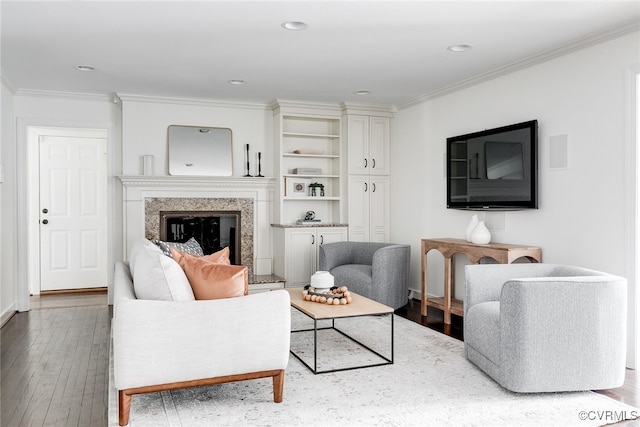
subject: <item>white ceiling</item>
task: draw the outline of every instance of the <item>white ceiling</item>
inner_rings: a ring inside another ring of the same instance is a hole
[[[206,99],[266,103],[276,98],[328,102],[342,101],[406,105],[599,41],[638,30],[640,21],[640,1],[383,1],[48,1],[1,1],[1,62],[3,79],[17,91],[53,91],[112,95],[116,93],[192,99]],[[280,25],[286,20],[306,21],[308,29],[296,32],[284,30]],[[474,48],[464,53],[448,52],[447,45],[468,44]],[[92,73],[75,70],[75,65],[90,65],[96,68]],[[245,79],[245,85],[229,85],[231,79]],[[366,96],[353,95],[358,89],[372,92]]]

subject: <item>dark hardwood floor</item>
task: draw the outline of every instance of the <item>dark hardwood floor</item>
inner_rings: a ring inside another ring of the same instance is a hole
[[[32,311],[15,314],[0,330],[0,370],[1,374],[0,393],[0,426],[90,426],[103,427],[107,425],[109,367],[109,343],[111,311],[104,294],[101,298],[94,295],[59,295],[43,296],[32,300]]]
[[[63,426],[102,427],[107,425],[108,397],[108,368],[111,309],[106,302],[106,295],[76,294],[43,296],[32,300],[32,311],[14,315],[0,330],[1,411],[0,426]],[[429,309],[428,317],[420,316],[420,300],[411,300],[407,306],[397,310],[395,314],[460,340],[464,337],[462,317],[453,316],[451,325],[444,325],[442,312],[436,309]],[[614,399],[640,408],[640,395],[635,370],[628,370],[624,387],[599,392]]]

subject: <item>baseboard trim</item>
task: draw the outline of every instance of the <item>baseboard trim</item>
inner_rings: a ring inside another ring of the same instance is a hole
[[[10,308],[0,315],[0,328],[4,326],[14,315],[18,312],[14,303]]]
[[[97,287],[95,288],[68,289],[61,290],[41,291],[40,296],[50,295],[71,294],[75,294],[98,293],[107,293],[108,287]]]

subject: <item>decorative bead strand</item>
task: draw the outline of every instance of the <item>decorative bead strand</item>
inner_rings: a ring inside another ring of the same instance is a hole
[[[353,301],[351,295],[346,286],[338,287],[333,287],[327,292],[316,292],[315,289],[308,285],[303,288],[302,295],[304,300],[331,305],[344,305],[349,304]]]

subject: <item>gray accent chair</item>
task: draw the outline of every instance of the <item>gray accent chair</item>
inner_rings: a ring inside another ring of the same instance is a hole
[[[579,267],[544,264],[486,264],[465,266],[466,296],[464,307],[464,340],[466,357],[506,389],[516,392],[551,392],[608,389],[621,386],[625,378],[627,306],[627,282],[625,278]]]
[[[408,301],[408,286],[410,263],[410,246],[390,243],[364,242],[335,242],[321,245],[319,251],[319,271],[329,271],[334,277],[335,286],[347,286],[349,290],[366,297],[391,307],[395,310],[406,305]]]

